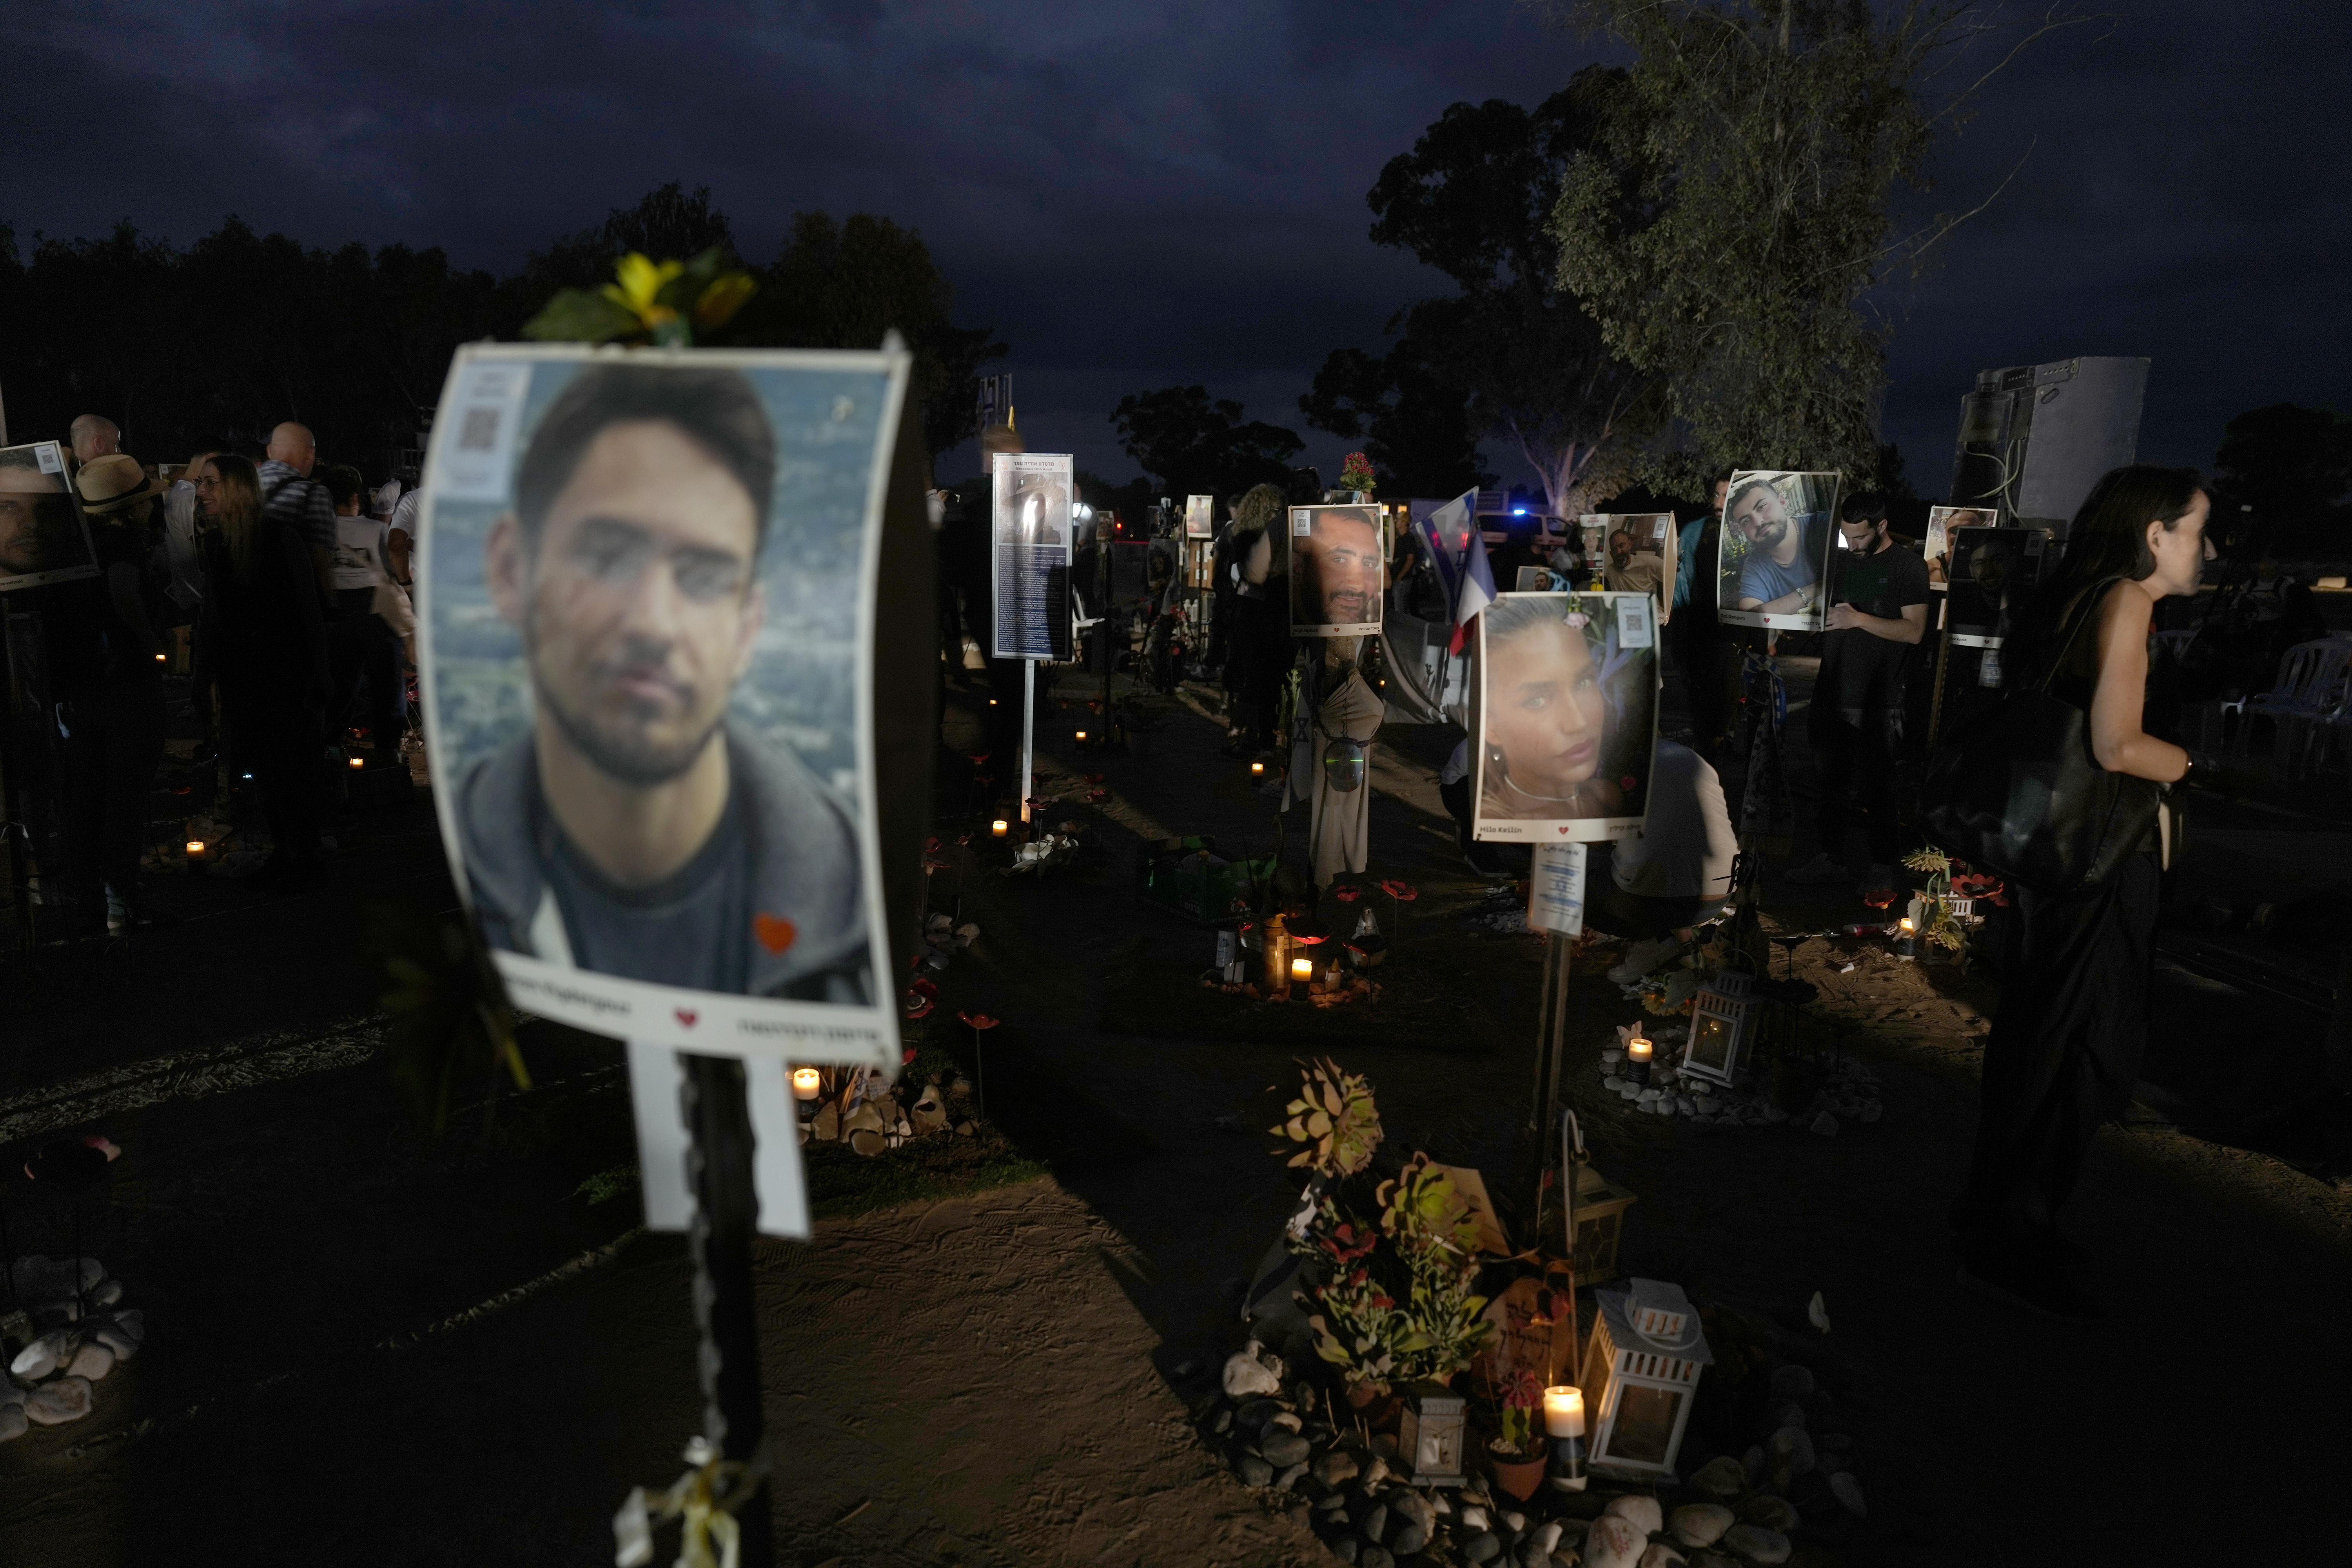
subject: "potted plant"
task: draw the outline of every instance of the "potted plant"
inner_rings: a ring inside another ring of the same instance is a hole
[[[1527,1501],[1542,1483],[1548,1462],[1537,1428],[1542,1399],[1542,1385],[1532,1372],[1523,1368],[1500,1389],[1498,1436],[1487,1443],[1488,1465],[1498,1489],[1519,1501]]]
[[[1482,1315],[1486,1300],[1475,1293],[1477,1230],[1466,1202],[1446,1173],[1420,1153],[1369,1194],[1377,1222],[1361,1218],[1366,1174],[1382,1136],[1370,1087],[1328,1060],[1304,1065],[1302,1093],[1286,1107],[1286,1121],[1271,1131],[1297,1150],[1287,1163],[1314,1177],[1290,1237],[1291,1247],[1308,1260],[1298,1276],[1318,1359],[1339,1370],[1352,1405],[1368,1409],[1380,1404],[1396,1384],[1427,1381],[1445,1385],[1467,1365],[1493,1327]]]

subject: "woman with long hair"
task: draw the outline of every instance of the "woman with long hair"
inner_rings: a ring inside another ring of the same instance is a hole
[[[2086,1322],[2099,1316],[2095,1303],[2070,1275],[2078,1252],[2056,1229],[2056,1215],[2073,1190],[2097,1125],[2127,1105],[2144,1052],[2162,832],[2156,826],[2115,871],[2089,891],[2062,896],[2013,886],[2003,942],[2002,994],[1984,1054],[1979,1121],[1969,1182],[1950,1217],[1961,1242],[1960,1279],[1965,1286],[2056,1319]],[[2093,489],[2074,520],[2057,576],[2018,617],[2011,634],[2012,675],[2021,680],[2050,675],[2048,693],[2084,710],[2093,758],[2103,770],[2173,786],[2191,774],[2190,753],[2145,729],[2152,616],[2161,598],[2195,595],[2212,548],[2204,535],[2210,502],[2195,471],[2139,465],[2111,470]]]
[[[1622,743],[1612,747],[1612,713],[1606,688],[1607,637],[1601,621],[1575,607],[1580,601],[1567,595],[1511,594],[1500,597],[1482,613],[1481,640],[1484,761],[1480,816],[1487,818],[1547,820],[1612,816],[1623,814]]]
[[[258,475],[248,458],[218,452],[192,471],[200,515],[199,535],[207,584],[200,636],[210,674],[218,682],[232,759],[257,780],[275,848],[255,880],[310,879],[317,874],[320,856],[319,800],[325,704],[330,691],[326,629],[306,544],[288,525],[262,515]]]

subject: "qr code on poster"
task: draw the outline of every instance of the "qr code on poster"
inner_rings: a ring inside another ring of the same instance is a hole
[[[496,407],[474,407],[465,411],[458,435],[458,445],[461,449],[481,451],[491,449],[496,444],[502,411]]]

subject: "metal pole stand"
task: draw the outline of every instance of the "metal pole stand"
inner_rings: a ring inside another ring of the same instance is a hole
[[[754,1137],[748,1108],[744,1061],[683,1053],[682,1111],[688,1132],[687,1179],[697,1203],[688,1239],[694,1263],[693,1306],[700,1339],[698,1367],[706,1397],[705,1436],[722,1459],[750,1463],[761,1447],[764,1431],[752,1270],[752,1246],[758,1215],[753,1167]],[[764,1481],[734,1512],[740,1531],[739,1568],[772,1568],[773,1552],[771,1498]]]

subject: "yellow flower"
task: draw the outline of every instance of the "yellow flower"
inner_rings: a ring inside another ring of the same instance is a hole
[[[655,263],[642,254],[631,252],[616,263],[617,284],[605,284],[601,290],[604,297],[628,310],[650,329],[678,318],[675,309],[658,302],[657,297],[663,289],[684,271],[683,263],[674,260]]]

